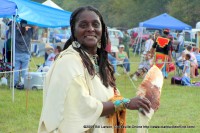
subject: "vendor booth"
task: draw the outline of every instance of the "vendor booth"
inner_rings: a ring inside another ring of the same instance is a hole
[[[0,17],[3,17],[12,18],[12,25],[15,25],[15,22],[17,22],[23,19],[24,21],[25,19],[28,23],[28,24],[40,27],[48,28],[65,27],[70,25],[70,20],[71,12],[54,8],[35,2],[28,0],[1,0],[0,9]],[[15,41],[12,41],[13,61],[16,59],[14,59],[15,55]],[[15,26],[12,26],[12,40],[15,40]],[[14,85],[12,85],[13,87],[13,102],[14,100]],[[13,64],[12,66],[14,69],[14,64],[16,63],[11,63]],[[13,72],[13,76],[14,78],[14,74]]]
[[[139,28],[149,28],[162,29],[169,28],[167,29],[180,30],[190,30],[193,28],[190,25],[186,24],[183,22],[173,17],[166,13],[160,15],[145,21],[139,23]],[[139,38],[141,38],[143,33],[141,32],[138,35]],[[139,43],[140,45],[138,47],[142,46],[141,45],[141,42]],[[141,39],[140,39],[138,40],[143,40]],[[141,30],[140,31],[144,31],[142,30]]]

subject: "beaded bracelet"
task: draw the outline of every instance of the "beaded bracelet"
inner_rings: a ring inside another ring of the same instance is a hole
[[[120,111],[127,108],[130,102],[130,99],[126,98],[121,99],[123,100],[117,100],[113,101],[113,102],[115,109],[116,113],[118,111]]]
[[[129,105],[130,101],[130,99],[126,98],[125,97],[122,101],[124,105],[125,108],[127,109]]]

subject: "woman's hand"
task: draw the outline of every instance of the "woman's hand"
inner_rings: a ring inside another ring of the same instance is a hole
[[[144,116],[145,114],[144,110],[147,112],[149,112],[151,106],[151,102],[146,98],[145,97],[141,97],[137,96],[137,97],[130,99],[130,101],[128,105],[127,104],[127,109],[134,110],[139,110]]]

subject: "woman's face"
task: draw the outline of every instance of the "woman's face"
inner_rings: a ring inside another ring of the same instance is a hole
[[[75,24],[75,31],[74,33],[77,40],[83,47],[88,48],[95,48],[97,47],[97,43],[100,41],[102,34],[102,25],[99,17],[95,12],[86,10],[81,13],[80,14]]]
[[[124,47],[120,47],[119,50],[120,52],[124,51]]]

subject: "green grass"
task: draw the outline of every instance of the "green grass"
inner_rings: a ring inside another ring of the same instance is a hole
[[[200,96],[199,98],[200,91],[200,87],[188,87],[172,85],[170,83],[170,79],[175,74],[171,73],[170,74],[169,78],[164,80],[163,90],[162,88],[161,104],[159,110],[155,114],[150,122],[150,126],[195,126],[195,128],[159,128],[155,129],[153,128],[149,128],[149,133],[199,133],[200,129]],[[12,90],[5,86],[1,86],[0,89],[0,133],[36,133],[37,131],[40,115],[42,107],[42,90],[35,91],[37,90],[23,91],[15,90],[15,100],[16,101],[12,102]],[[129,98],[136,96],[136,90],[129,79],[127,75],[123,74],[122,68],[118,67],[118,70],[121,76],[117,76],[117,84],[118,88],[123,96]],[[138,115],[138,111],[132,111],[128,110],[127,117],[127,125],[137,125]],[[33,58],[30,65],[31,70],[36,70],[36,66],[33,64],[40,64],[44,63],[43,58]],[[137,62],[141,59],[137,56],[131,56],[131,62]],[[139,64],[131,64],[131,72],[133,73],[137,68]],[[126,133],[136,133],[136,128],[128,128]],[[134,86],[138,87],[142,80],[142,79],[137,80],[139,81],[134,81]],[[28,99],[28,103],[27,105],[26,99]]]

